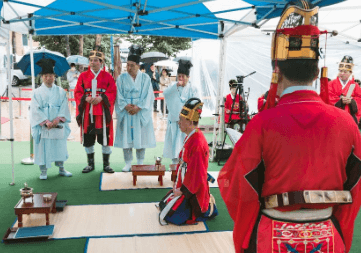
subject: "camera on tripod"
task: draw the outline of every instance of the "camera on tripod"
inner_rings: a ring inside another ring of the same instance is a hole
[[[243,84],[244,76],[236,76],[238,88],[239,90],[239,94],[242,94],[243,92]]]

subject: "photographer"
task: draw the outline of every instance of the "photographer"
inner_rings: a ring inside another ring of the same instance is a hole
[[[164,91],[171,83],[171,81],[169,71],[168,69],[164,68],[161,73],[160,82],[160,91]],[[164,100],[161,100],[161,110],[163,114],[165,114],[164,109]],[[161,94],[160,92],[159,97],[164,97],[162,93]]]
[[[244,99],[238,94],[236,94],[237,89],[237,85],[238,85],[236,80],[233,79],[229,81],[230,92],[232,92],[226,96],[225,107],[225,123],[227,124],[231,124],[232,126],[232,122],[241,120],[240,115],[241,110],[242,108],[243,110],[241,101]],[[232,109],[232,105],[234,102],[233,111]]]

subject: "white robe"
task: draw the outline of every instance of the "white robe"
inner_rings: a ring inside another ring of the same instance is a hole
[[[123,148],[132,148],[139,149],[156,147],[156,143],[153,125],[152,113],[154,97],[152,85],[149,76],[145,73],[138,71],[135,81],[128,73],[121,74],[117,79],[117,96],[115,105],[115,109],[117,117],[116,135],[115,136],[114,147]],[[130,115],[124,108],[129,104],[133,104],[142,109],[135,115]]]
[[[67,139],[71,131],[68,124],[71,120],[66,93],[62,88],[54,84],[50,89],[43,83],[38,89],[34,90],[32,97],[30,109],[30,117],[31,131],[34,141],[34,163],[38,165],[46,165],[46,168],[50,168],[52,162],[59,161],[66,161],[68,157],[67,146]],[[66,122],[58,124],[63,126],[63,130],[55,128],[48,131],[45,125],[40,127],[40,124],[46,120],[51,121],[57,117],[62,117],[66,119]],[[46,139],[45,134],[49,134]]]
[[[178,124],[180,111],[187,100],[194,97],[199,98],[199,95],[196,87],[192,86],[189,81],[185,87],[177,87],[177,81],[164,90],[163,95],[164,95],[169,113],[168,114],[168,120],[163,153],[163,157],[168,158],[178,158],[179,152],[181,151],[186,134],[181,132]]]

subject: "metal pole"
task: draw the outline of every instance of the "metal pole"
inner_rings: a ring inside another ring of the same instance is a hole
[[[15,185],[14,165],[14,142],[13,123],[13,116],[12,105],[13,107],[12,100],[12,86],[11,77],[10,72],[11,74],[10,65],[10,60],[8,60],[8,83],[9,103],[9,107],[10,127],[10,138],[9,140],[11,144],[11,153],[12,173],[12,181],[10,184],[11,186]],[[8,39],[7,54],[7,59],[10,59],[10,35]]]
[[[218,88],[216,104],[215,111],[216,116],[215,117],[213,133],[213,142],[212,149],[210,155],[210,160],[214,162],[215,154],[216,154],[217,138],[218,133],[220,134],[221,139],[224,138],[224,133],[221,128],[223,128],[222,123],[222,119],[223,115],[221,110],[220,105],[222,105],[223,93],[223,82],[224,78],[225,62],[226,44],[226,40],[223,36],[220,40],[220,54],[219,71]],[[220,121],[218,124],[218,117],[220,117]],[[217,130],[218,127],[218,131]]]
[[[5,141],[8,139],[6,137],[1,134],[1,102],[2,102],[0,98],[0,141]]]
[[[19,102],[19,115],[16,117],[14,118],[19,119],[23,119],[24,117],[22,115],[22,102],[21,100],[17,101]],[[20,98],[22,97],[21,90],[22,90],[19,86],[19,96]]]
[[[35,88],[35,78],[34,63],[33,46],[33,42],[32,35],[30,32],[29,36],[30,42],[30,51],[31,69],[32,87],[32,92],[34,92]],[[22,164],[27,165],[33,165],[34,163],[33,143],[33,138],[31,132],[31,125],[30,127],[30,157],[22,159],[21,162]]]

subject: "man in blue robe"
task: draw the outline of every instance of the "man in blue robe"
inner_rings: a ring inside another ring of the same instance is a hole
[[[177,74],[177,81],[172,84],[164,90],[163,95],[164,95],[169,113],[168,114],[168,120],[163,153],[163,157],[172,159],[172,164],[178,164],[178,156],[181,149],[183,145],[183,142],[186,136],[179,128],[178,122],[179,120],[179,115],[186,101],[193,97],[199,98],[198,92],[195,86],[192,86],[189,81],[189,77],[190,69],[192,66],[192,62],[185,60],[180,60],[178,69]]]
[[[127,63],[127,73],[124,73],[117,78],[117,95],[115,109],[117,116],[117,122],[114,146],[119,148],[123,148],[125,162],[126,166],[121,170],[125,172],[130,171],[133,158],[132,152],[132,148],[136,149],[137,164],[139,165],[143,164],[146,148],[152,148],[156,147],[156,143],[153,125],[152,114],[152,105],[154,100],[154,96],[151,81],[149,77],[146,73],[142,73],[139,69],[140,56],[143,50],[137,45],[130,46],[130,50]]]
[[[41,173],[40,179],[44,180],[47,179],[47,169],[51,167],[51,163],[55,161],[55,165],[59,167],[59,175],[69,177],[73,175],[64,169],[64,161],[66,161],[68,157],[67,146],[67,138],[71,131],[68,125],[71,119],[67,101],[66,93],[61,87],[54,85],[55,76],[54,69],[55,61],[51,59],[42,59],[36,63],[42,68],[42,72],[41,72],[43,83],[38,89],[34,90],[32,97],[30,111],[30,117],[31,131],[34,141],[34,163],[39,165]]]

